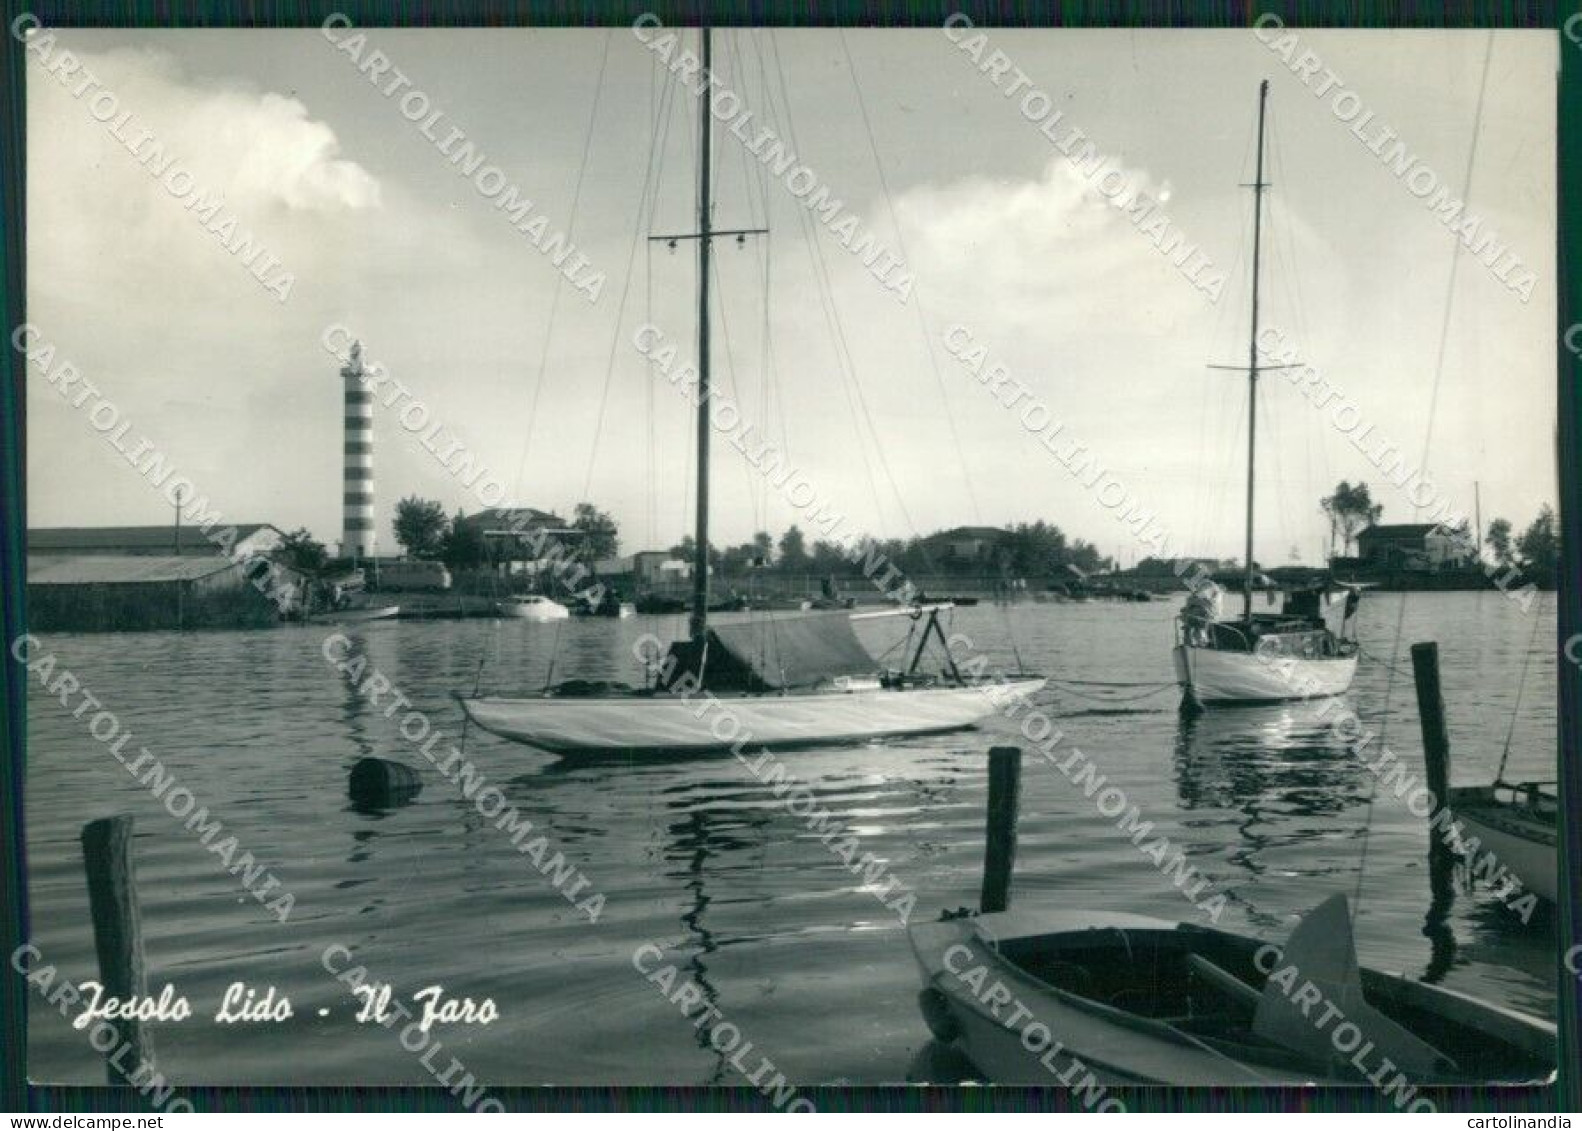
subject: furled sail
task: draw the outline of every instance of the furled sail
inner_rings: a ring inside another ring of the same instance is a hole
[[[710,626],[703,647],[694,641],[674,641],[661,671],[661,685],[671,687],[686,674],[697,676],[703,687],[713,691],[754,692],[779,691],[819,686],[841,676],[872,675],[879,666],[856,637],[848,617],[841,613],[814,613],[803,616],[781,617]]]

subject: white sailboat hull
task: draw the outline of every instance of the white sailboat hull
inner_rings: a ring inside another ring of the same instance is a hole
[[[1263,703],[1341,695],[1350,688],[1357,666],[1357,655],[1316,658],[1286,657],[1270,662],[1252,653],[1177,645],[1173,652],[1176,675],[1185,692],[1200,704]]]
[[[1558,884],[1557,880],[1558,858],[1557,844],[1522,835],[1518,830],[1495,816],[1467,808],[1457,808],[1453,794],[1451,807],[1467,838],[1477,838],[1480,842],[1479,856],[1490,853],[1531,892],[1553,903],[1557,900]]]
[[[625,750],[667,751],[721,749],[742,742],[753,746],[839,743],[879,737],[946,731],[970,726],[1007,705],[1044,687],[1045,679],[1033,678],[958,687],[870,690],[717,697],[717,707],[696,696],[688,699],[668,695],[605,697],[544,696],[515,698],[481,697],[460,699],[464,710],[479,727],[502,738],[557,752]]]

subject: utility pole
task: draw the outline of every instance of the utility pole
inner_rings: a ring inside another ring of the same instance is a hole
[[[1475,523],[1474,558],[1476,563],[1481,564],[1482,560],[1483,534],[1483,526],[1481,518],[1480,484],[1475,480],[1474,485],[1475,509]]]

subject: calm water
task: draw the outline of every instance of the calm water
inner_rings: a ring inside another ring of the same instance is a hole
[[[156,1030],[161,1069],[184,1083],[429,1083],[392,1031],[352,1023],[356,1004],[319,964],[325,946],[343,942],[374,975],[409,993],[438,981],[452,994],[494,998],[502,1017],[488,1028],[445,1026],[437,1035],[481,1079],[497,1083],[732,1083],[740,1080],[630,963],[635,947],[651,941],[667,949],[766,1056],[797,1082],[900,1082],[929,1039],[915,1006],[917,979],[902,926],[730,756],[647,764],[577,764],[471,732],[466,753],[609,897],[601,922],[591,926],[322,659],[320,628],[239,633],[50,636],[45,642],[297,897],[289,924],[279,925],[57,702],[31,685],[27,823],[33,940],[74,981],[97,976],[78,838],[83,822],[124,810],[135,814],[137,876],[152,986],[171,981],[193,1004],[194,1018]],[[1098,703],[1102,689],[1050,687],[1041,697],[1065,731],[1230,899],[1220,925],[1282,938],[1295,917],[1335,890],[1354,891],[1369,827],[1358,945],[1365,964],[1420,974],[1428,967],[1426,829],[1388,794],[1369,809],[1371,776],[1300,707],[1212,712],[1191,726],[1178,717],[1175,692]],[[1544,595],[1539,627],[1501,594],[1372,595],[1363,603],[1363,646],[1409,671],[1408,642],[1439,640],[1457,783],[1489,780],[1514,721],[1511,774],[1552,778],[1556,743],[1553,595]],[[916,922],[976,901],[982,859],[986,748],[1012,728],[998,719],[976,733],[786,754],[787,762],[918,895]],[[1186,919],[1198,914],[1082,795],[1051,768],[1027,761],[1014,899]],[[1028,605],[957,610],[955,627],[1009,662],[1012,630],[1025,665],[1065,681],[1167,682],[1173,603]],[[555,649],[556,627],[477,622],[375,623],[356,633],[374,662],[454,737],[462,720],[449,694],[481,679],[485,689],[541,685]],[[1456,952],[1443,984],[1552,1017],[1554,928],[1541,914],[1525,929],[1482,892],[1458,893],[1450,922]],[[571,622],[559,629],[555,676],[633,676],[628,643],[643,631],[678,632],[677,618]],[[1422,754],[1410,677],[1365,658],[1350,701],[1419,774]],[[103,1070],[84,1039],[51,1010],[33,1007],[29,1074],[36,1080],[99,1082]],[[414,804],[375,816],[348,807],[346,773],[365,754],[423,767],[425,788]],[[283,1024],[217,1029],[208,1020],[232,980],[288,993],[297,1016]],[[859,626],[877,652],[905,633],[904,621]]]

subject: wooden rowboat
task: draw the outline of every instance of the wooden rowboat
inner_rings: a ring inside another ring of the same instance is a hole
[[[1201,926],[1112,913],[1007,911],[916,926],[909,931],[925,985],[919,1002],[934,1037],[960,1050],[991,1082],[1028,1084],[1285,1085],[1370,1082],[1408,1107],[1422,1084],[1544,1084],[1556,1076],[1556,1029],[1550,1023],[1457,992],[1357,966],[1346,898],[1336,894],[1302,920],[1284,949],[1250,937]],[[1328,1004],[1335,1008],[1327,1024],[1320,1024]]]

